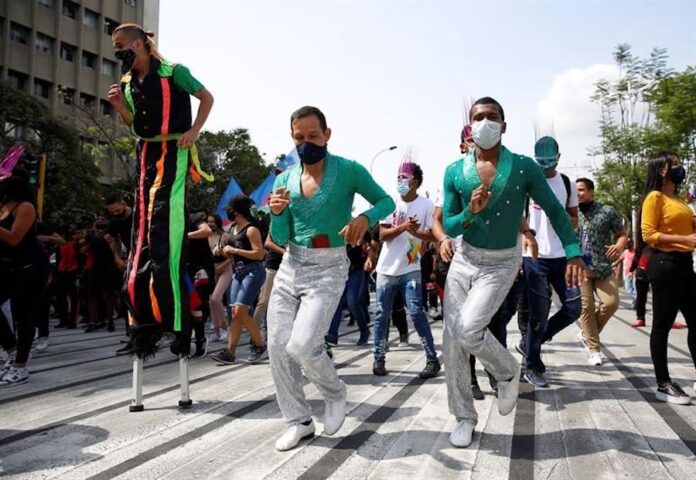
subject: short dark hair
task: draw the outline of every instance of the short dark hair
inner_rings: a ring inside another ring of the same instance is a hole
[[[105,205],[111,205],[122,202],[124,201],[123,196],[120,192],[110,192],[105,198]]]
[[[291,122],[291,130],[292,128],[292,123],[297,120],[307,117],[312,116],[316,116],[318,119],[322,130],[326,130],[328,127],[325,115],[323,113],[319,108],[311,106],[304,106],[292,113],[290,120]]]
[[[585,187],[591,191],[595,191],[595,186],[593,181],[590,179],[583,177],[579,177],[581,178],[576,179],[576,183],[584,183]]]
[[[228,213],[235,212],[239,214],[243,217],[250,221],[254,218],[251,212],[252,200],[248,197],[242,194],[236,194],[230,201],[227,209]]]
[[[472,112],[474,107],[478,105],[484,105],[491,104],[495,105],[498,109],[500,114],[503,121],[505,120],[505,116],[503,108],[500,103],[491,97],[482,97],[475,101],[471,107],[469,113],[469,118],[471,121]]]
[[[415,164],[415,166],[413,172],[413,176],[414,178],[417,182],[418,187],[422,186],[423,178],[423,172],[421,168],[418,164]]]

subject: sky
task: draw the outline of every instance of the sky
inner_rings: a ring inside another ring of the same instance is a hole
[[[409,148],[424,171],[423,193],[440,191],[445,167],[459,158],[464,98],[492,96],[504,106],[507,128],[502,142],[514,152],[532,155],[535,138],[535,124],[552,125],[562,153],[560,169],[572,177],[585,175],[598,162],[587,156],[587,149],[598,144],[599,107],[588,100],[598,79],[617,76],[611,53],[618,43],[630,43],[636,56],[647,56],[653,47],[668,48],[670,66],[678,71],[696,63],[696,6],[688,0],[656,1],[501,1],[379,1],[161,0],[157,46],[166,58],[185,65],[215,96],[215,105],[205,128],[211,130],[246,128],[267,162],[292,149],[288,116],[302,105],[315,105],[323,111],[333,132],[328,148],[332,153],[362,162],[368,169],[378,151],[394,145],[400,148],[377,156],[372,174],[387,191],[395,196],[398,163]]]

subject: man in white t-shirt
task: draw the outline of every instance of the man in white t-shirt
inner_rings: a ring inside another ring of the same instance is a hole
[[[383,243],[376,270],[377,274],[376,296],[379,309],[377,313],[374,329],[374,357],[373,374],[380,376],[388,375],[385,365],[386,345],[386,332],[395,294],[401,291],[406,309],[421,340],[427,359],[426,367],[420,374],[420,378],[434,378],[441,368],[438,360],[430,327],[422,305],[422,284],[420,266],[422,250],[432,239],[431,231],[434,211],[434,203],[428,199],[418,195],[417,190],[423,182],[423,172],[416,163],[406,162],[399,167],[397,190],[400,196],[397,202],[396,211],[380,225],[380,238]]]
[[[545,367],[541,358],[541,345],[579,318],[581,311],[580,291],[578,287],[568,288],[565,277],[567,260],[563,246],[552,226],[546,213],[531,199],[527,208],[527,221],[531,230],[535,235],[538,245],[538,258],[535,262],[528,251],[524,253],[523,267],[529,307],[528,318],[523,318],[524,314],[520,315],[520,323],[528,322],[527,334],[516,347],[525,357],[526,361],[525,379],[534,386],[544,388],[549,386],[544,376]],[[535,159],[543,169],[549,185],[570,216],[573,226],[577,229],[578,215],[578,202],[575,182],[571,182],[569,178],[556,170],[560,155],[557,141],[549,136],[543,136],[535,143]],[[557,292],[563,307],[549,318],[552,288]]]

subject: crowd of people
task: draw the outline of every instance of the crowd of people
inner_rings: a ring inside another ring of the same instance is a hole
[[[26,181],[15,175],[0,182],[0,304],[10,304],[0,312],[0,343],[7,356],[1,375],[4,387],[28,381],[27,364],[37,328],[36,350],[46,349],[48,311],[52,303],[59,320],[57,328],[76,328],[80,317],[87,332],[114,328],[114,318],[127,318],[128,342],[116,353],[148,358],[167,345],[176,356],[205,357],[210,342],[227,344],[208,358],[223,365],[236,363],[242,329],[250,335],[249,363],[269,358],[277,401],[288,428],[276,442],[277,450],[288,450],[316,432],[311,408],[304,395],[302,376],[315,385],[325,399],[324,434],[338,432],[346,415],[346,388],[331,359],[346,312],[359,331],[358,346],[372,342],[374,376],[386,376],[391,324],[398,330],[400,345],[409,345],[409,317],[425,356],[421,379],[435,378],[444,367],[450,410],[458,422],[449,439],[453,446],[468,447],[478,418],[474,400],[484,398],[476,376],[476,361],[483,365],[503,416],[516,406],[520,378],[541,389],[549,386],[542,354],[545,343],[579,320],[578,340],[587,350],[587,362],[596,368],[603,364],[601,333],[619,307],[619,274],[636,307],[636,329],[645,325],[648,284],[654,293],[650,348],[657,382],[656,399],[679,404],[690,404],[690,397],[668,374],[667,337],[680,310],[687,324],[689,351],[696,362],[696,276],[693,259],[696,240],[694,212],[679,195],[686,173],[677,155],[665,152],[650,160],[638,235],[632,248],[624,220],[615,208],[595,200],[595,184],[588,178],[571,179],[559,172],[560,144],[551,134],[536,139],[533,158],[511,152],[500,141],[507,127],[503,106],[490,96],[475,100],[460,138],[461,158],[448,166],[443,176],[443,197],[432,200],[422,193],[423,169],[408,155],[394,175],[398,197],[393,200],[362,165],[327,151],[331,133],[324,113],[316,107],[301,107],[290,116],[290,130],[301,163],[279,174],[268,202],[268,214],[259,212],[250,199],[240,194],[229,202],[226,220],[202,209],[187,211],[183,186],[190,162],[197,175],[205,175],[196,163],[194,141],[212,105],[212,95],[182,66],[163,61],[143,28],[125,25],[114,31],[114,44],[129,78],[109,91],[112,104],[139,137],[138,152],[141,165],[132,205],[116,194],[106,198],[106,216],[96,218],[89,229],[70,224],[61,235],[37,221],[33,192]],[[507,347],[507,325],[516,313],[521,339],[514,347],[523,356],[523,369]],[[444,321],[441,357],[433,338],[431,321]],[[354,217],[352,211],[355,193],[365,198],[371,207]],[[189,94],[202,99],[197,118],[192,123]],[[558,296],[560,307],[552,314],[552,291]],[[374,282],[374,315],[369,307]],[[167,115],[146,115],[143,108]]]

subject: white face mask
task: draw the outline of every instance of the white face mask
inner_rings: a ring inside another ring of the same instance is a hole
[[[499,143],[501,136],[502,125],[503,124],[485,119],[484,120],[475,122],[472,125],[472,136],[475,143],[481,148],[485,150],[489,150]]]

